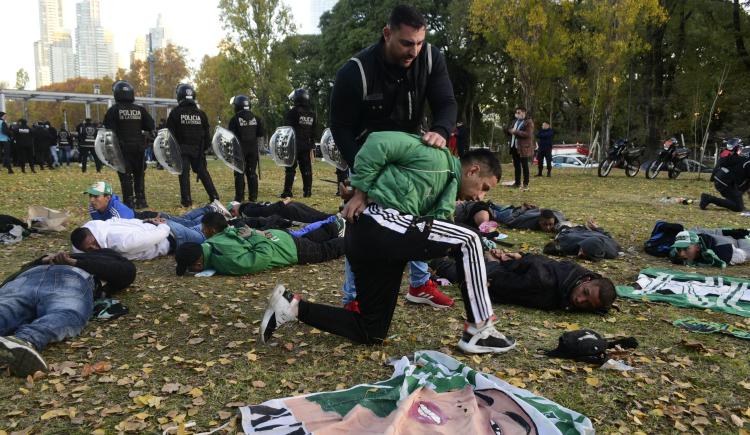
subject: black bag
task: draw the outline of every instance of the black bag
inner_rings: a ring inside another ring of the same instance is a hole
[[[637,340],[632,337],[610,341],[605,340],[599,333],[589,329],[582,329],[563,333],[560,337],[557,349],[546,351],[544,355],[554,358],[562,358],[571,359],[592,364],[601,365],[607,360],[606,350],[619,345],[626,348],[636,348],[638,344]]]

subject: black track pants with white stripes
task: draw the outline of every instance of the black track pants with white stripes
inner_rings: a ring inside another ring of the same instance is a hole
[[[360,313],[356,313],[337,307],[301,301],[299,307],[299,320],[318,329],[348,338],[358,343],[371,344],[380,343],[386,338],[396,305],[403,273],[407,262],[413,260],[427,260],[451,254],[462,267],[458,267],[458,277],[461,284],[462,297],[469,322],[481,322],[493,316],[491,303],[486,283],[486,272],[480,239],[473,230],[445,221],[403,215],[392,209],[384,209],[372,203],[355,223],[346,226],[346,254],[354,274]],[[431,311],[424,314],[430,316],[435,314]]]

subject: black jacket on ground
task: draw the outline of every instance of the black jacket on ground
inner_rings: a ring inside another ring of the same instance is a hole
[[[244,154],[251,152],[257,152],[258,137],[263,137],[265,134],[261,120],[251,110],[242,110],[234,115],[230,120],[228,125],[228,129],[233,132],[237,139],[240,143]]]
[[[351,59],[338,70],[331,96],[330,125],[336,145],[351,169],[354,165],[354,158],[370,132],[377,131],[400,131],[419,134],[423,122],[425,101],[429,103],[432,119],[430,130],[438,133],[447,140],[455,125],[457,112],[457,105],[444,58],[438,49],[426,43],[408,69],[400,66],[386,64],[384,57],[384,38],[354,56],[361,63],[366,79],[367,92],[365,96],[362,74],[358,63]]]
[[[94,293],[94,299],[97,299],[106,294],[108,295],[128,287],[135,280],[136,274],[136,269],[133,263],[118,253],[110,249],[100,249],[94,252],[74,253],[69,256],[77,260],[76,267],[81,269],[89,273],[94,276],[96,283],[96,287]],[[22,266],[20,270],[7,278],[0,285],[1,287],[23,272],[35,266],[43,265],[43,256]],[[102,284],[103,280],[106,284]]]
[[[301,106],[295,106],[286,113],[285,118],[287,125],[294,128],[295,134],[296,149],[301,152],[313,149],[315,143],[314,132],[316,124],[316,120],[315,113],[309,107]]]
[[[552,255],[573,256],[577,256],[582,248],[586,254],[586,258],[593,260],[610,259],[617,258],[622,249],[618,243],[612,238],[610,234],[601,229],[592,230],[580,225],[572,227],[562,227],[555,238],[555,249],[544,252]]]
[[[150,133],[154,131],[155,125],[154,120],[144,107],[133,103],[116,103],[107,110],[104,119],[104,126],[108,129],[113,130],[116,135],[119,142],[120,149],[124,152],[145,151],[145,140],[142,132],[145,131]]]
[[[204,111],[198,108],[194,100],[186,100],[180,102],[177,107],[170,111],[167,121],[167,127],[178,143],[182,154],[192,157],[198,157],[209,146],[211,142],[209,121]]]

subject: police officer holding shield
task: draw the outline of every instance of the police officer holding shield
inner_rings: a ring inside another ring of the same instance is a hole
[[[203,185],[209,197],[209,202],[220,199],[207,168],[205,156],[205,152],[210,145],[211,141],[209,129],[209,122],[205,112],[197,107],[195,90],[190,84],[179,84],[176,89],[176,98],[179,105],[169,113],[166,125],[169,130],[179,145],[182,157],[182,172],[179,177],[181,203],[183,207],[192,207],[190,179],[190,167],[194,171]]]
[[[257,169],[259,157],[259,140],[263,140],[264,132],[262,121],[251,110],[250,99],[244,95],[233,96],[231,103],[234,107],[235,114],[229,121],[228,128],[236,137],[241,145],[245,164],[244,174],[235,172],[235,201],[242,202],[244,198],[246,176],[249,192],[249,202],[257,202],[258,190],[258,182]]]
[[[292,188],[298,163],[302,177],[303,185],[303,197],[309,197],[313,194],[311,193],[312,183],[312,172],[311,151],[314,147],[314,132],[316,120],[315,114],[310,107],[310,99],[309,92],[305,89],[296,89],[290,96],[294,105],[286,114],[286,124],[295,130],[296,154],[296,160],[293,165],[285,169],[285,176],[284,189],[280,196],[281,198],[292,197]]]
[[[154,128],[154,120],[145,108],[134,103],[134,88],[128,82],[121,80],[113,84],[112,89],[116,104],[109,108],[104,117],[104,127],[114,132],[117,137],[124,160],[126,171],[118,174],[120,180],[123,202],[129,207],[137,209],[148,208],[145,192],[145,143],[143,131],[153,134]]]

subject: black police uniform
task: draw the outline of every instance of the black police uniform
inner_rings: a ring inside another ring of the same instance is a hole
[[[72,144],[72,139],[69,132],[63,127],[58,131],[58,144],[61,150],[61,154],[60,165],[62,165],[64,160],[68,167],[70,164],[70,155]]]
[[[81,164],[81,170],[84,174],[87,169],[88,158],[89,154],[93,155],[95,165],[97,173],[101,172],[102,166],[103,164],[94,151],[94,146],[97,133],[97,127],[94,123],[84,121],[76,127],[78,142],[79,155],[78,159]]]
[[[426,43],[417,57],[408,68],[386,63],[384,56],[384,38],[379,42],[363,50],[339,69],[332,92],[330,117],[332,133],[336,144],[346,162],[353,168],[355,156],[369,134],[374,131],[400,131],[417,134],[421,133],[425,102],[429,103],[432,121],[429,131],[437,132],[447,140],[455,125],[457,106],[444,58],[438,49]]]
[[[12,130],[13,136],[17,146],[19,167],[20,165],[22,172],[25,172],[25,165],[28,163],[32,172],[35,172],[34,165],[34,160],[33,156],[34,152],[34,143],[32,130],[28,125],[26,120],[22,119],[19,123],[13,126]]]
[[[291,197],[293,184],[298,163],[303,181],[303,196],[307,197],[311,196],[312,180],[312,168],[311,155],[310,151],[314,148],[314,132],[316,120],[314,112],[307,106],[300,105],[296,105],[287,112],[285,117],[287,125],[292,127],[295,131],[296,153],[296,159],[293,165],[285,168],[285,176],[284,189],[281,195],[283,197]]]
[[[250,202],[257,201],[258,191],[258,183],[257,168],[259,155],[258,146],[258,138],[265,136],[262,120],[246,108],[237,112],[229,121],[228,128],[236,137],[240,143],[242,148],[245,166],[243,174],[236,172],[234,173],[235,181],[235,201],[242,202],[244,198],[245,184],[245,176],[247,179],[248,192]]]
[[[167,121],[167,127],[178,143],[181,151],[183,163],[183,169],[179,179],[181,199],[182,206],[187,207],[192,205],[190,182],[190,167],[195,172],[202,183],[209,197],[209,201],[220,199],[206,166],[205,151],[211,142],[208,119],[205,113],[197,107],[194,100],[185,99],[179,102],[178,107],[170,111]]]
[[[721,194],[723,198],[716,197],[705,193],[701,194],[700,204],[701,209],[711,204],[738,212],[744,211],[744,206],[743,195],[750,185],[750,158],[734,154],[720,159],[712,174],[711,178],[717,191]]]
[[[54,143],[50,133],[47,127],[44,123],[38,122],[32,129],[32,133],[34,140],[34,162],[39,165],[40,169],[43,170],[46,164],[51,170],[52,166],[50,148]]]
[[[117,137],[125,162],[126,173],[118,173],[120,181],[123,202],[131,208],[148,208],[145,191],[145,139],[142,131],[153,133],[154,127],[154,120],[145,108],[132,102],[118,102],[108,109],[104,119],[105,128],[113,130]]]

